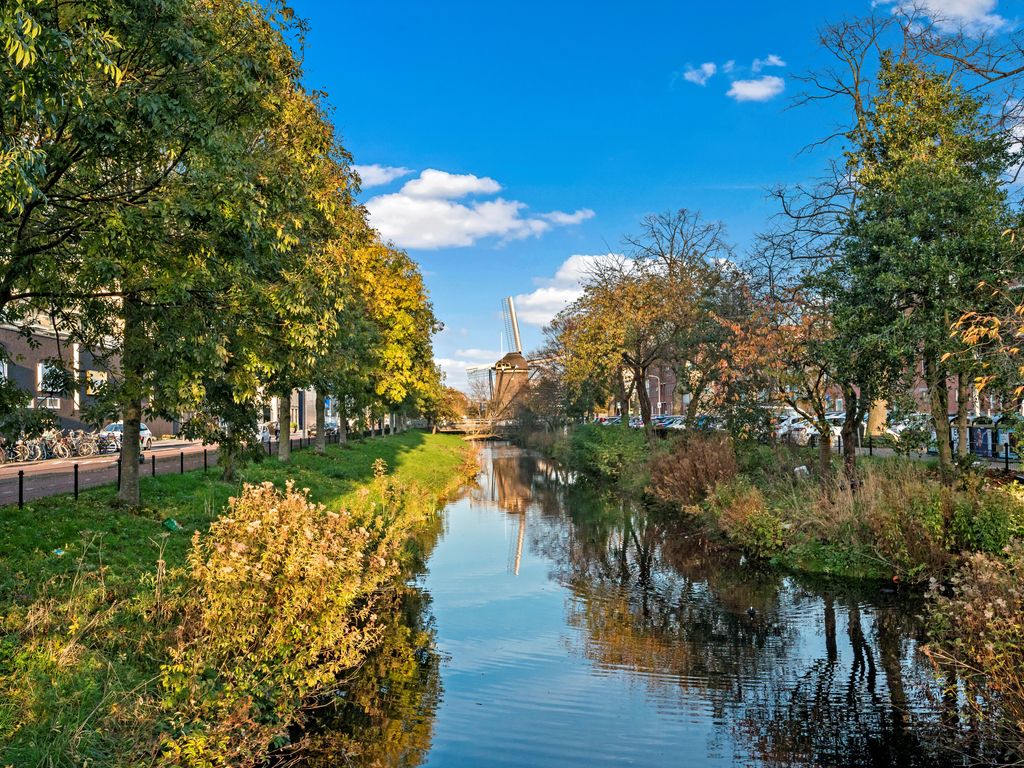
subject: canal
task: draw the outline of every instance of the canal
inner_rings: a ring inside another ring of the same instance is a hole
[[[714,549],[683,526],[642,507],[574,487],[554,464],[514,447],[497,444],[484,448],[479,483],[447,506],[434,531],[425,532],[415,570],[401,597],[401,621],[392,626],[380,651],[321,720],[308,765],[455,766],[963,766],[996,763],[946,681],[939,681],[920,648],[924,605],[919,598],[783,575]]]

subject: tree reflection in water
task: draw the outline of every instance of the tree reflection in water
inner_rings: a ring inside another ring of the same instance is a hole
[[[406,582],[398,582],[379,615],[385,618],[380,645],[343,685],[339,695],[318,709],[303,743],[298,763],[309,768],[336,768],[340,766],[358,766],[362,768],[410,768],[421,764],[430,747],[435,716],[441,693],[440,660],[435,648],[435,633],[430,607],[430,595],[415,582],[426,570],[426,563],[443,530],[443,518],[439,516],[411,542]]]
[[[591,660],[599,671],[625,671],[642,681],[650,695],[677,708],[710,713],[720,728],[720,747],[738,763],[780,766],[936,766],[994,764],[1000,760],[979,737],[974,723],[964,721],[919,651],[921,601],[916,597],[885,596],[876,589],[826,585],[761,569],[731,554],[716,550],[679,520],[661,515],[638,503],[585,488],[566,488],[553,482],[547,461],[530,470],[530,459],[522,454],[517,462],[495,464],[496,486],[529,490],[538,510],[528,545],[553,562],[553,576],[572,591],[567,603],[568,623],[582,631],[576,652]],[[522,473],[517,479],[499,476],[505,471]]]

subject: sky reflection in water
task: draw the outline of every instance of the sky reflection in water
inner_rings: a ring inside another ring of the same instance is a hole
[[[992,763],[942,691],[918,648],[920,602],[844,586],[834,587],[763,571],[730,556],[710,551],[700,539],[644,508],[570,487],[555,466],[510,446],[487,447],[479,486],[448,506],[439,539],[427,543],[428,567],[416,580],[416,626],[432,629],[440,662],[440,695],[435,663],[422,664],[423,694],[396,716],[415,723],[415,749],[388,750],[389,758],[363,761],[375,765],[480,766],[948,766]]]

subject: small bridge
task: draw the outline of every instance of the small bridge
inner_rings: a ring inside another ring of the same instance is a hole
[[[439,427],[438,431],[453,434],[461,434],[470,439],[496,439],[512,437],[517,425],[513,420],[503,419],[488,419],[465,419]]]

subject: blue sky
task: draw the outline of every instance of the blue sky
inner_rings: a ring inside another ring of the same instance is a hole
[[[465,365],[495,362],[501,340],[500,300],[517,295],[526,350],[541,343],[541,325],[576,289],[582,257],[620,250],[623,236],[647,213],[687,207],[724,222],[740,254],[774,212],[765,188],[811,180],[826,162],[828,151],[799,152],[837,124],[839,105],[789,108],[801,85],[791,77],[823,63],[816,30],[828,21],[871,11],[871,0],[611,3],[607,2],[395,2],[339,3],[328,0],[294,0],[294,9],[312,25],[304,54],[307,85],[328,92],[339,134],[361,169],[372,224],[419,261],[444,331],[435,340],[435,354],[454,386],[463,386]],[[1024,0],[927,0],[933,6],[972,23],[996,26],[1024,13]]]

